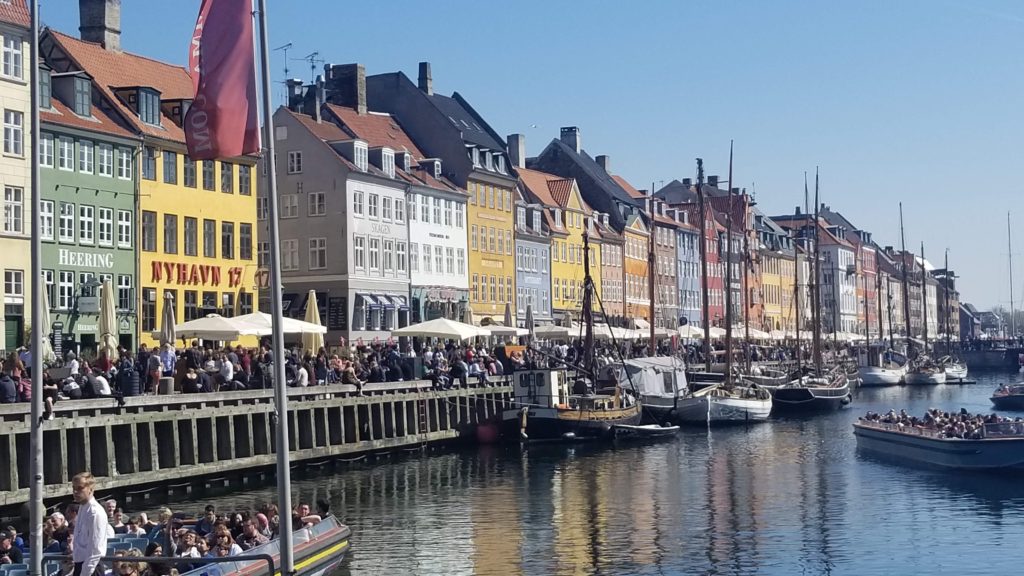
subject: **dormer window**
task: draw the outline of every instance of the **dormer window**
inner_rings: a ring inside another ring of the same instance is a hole
[[[77,76],[74,80],[75,104],[74,110],[77,115],[84,117],[91,117],[91,81],[87,78]]]
[[[441,166],[441,160],[435,160],[433,164],[433,175],[435,179],[440,179],[442,175]]]
[[[497,155],[497,169],[499,173],[503,174],[507,173],[505,161],[505,157],[502,155]]]
[[[554,220],[556,225],[563,228],[562,214],[561,209],[555,207],[554,212]]]
[[[395,161],[393,151],[386,148],[382,150],[382,159],[381,157],[382,170],[388,177],[395,178]]]
[[[154,90],[147,88],[139,88],[138,93],[137,109],[139,117],[142,122],[153,125],[160,126],[160,100],[159,93]]]
[[[534,211],[533,216],[533,227],[535,231],[540,232],[541,230],[541,215],[539,211]]]
[[[39,105],[41,109],[51,109],[52,86],[51,70],[44,68],[39,68]]]
[[[517,210],[517,226],[521,229],[526,229],[526,209],[523,207],[519,207]]]
[[[493,154],[489,151],[483,151],[485,163],[485,168],[490,171],[494,170],[493,159]]]
[[[480,167],[480,151],[475,147],[470,147],[470,156],[472,163],[474,167]]]
[[[403,171],[407,172],[411,171],[412,165],[411,167],[412,161],[412,155],[408,152],[403,152],[401,158],[401,164]]]
[[[354,143],[354,163],[358,169],[365,172],[368,166],[368,148],[366,143],[358,141]]]

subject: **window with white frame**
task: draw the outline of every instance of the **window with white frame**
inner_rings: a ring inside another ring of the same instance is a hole
[[[256,209],[257,219],[260,220],[266,220],[268,216],[269,208],[269,198],[262,196],[257,197]]]
[[[113,176],[114,153],[113,147],[108,144],[100,144],[98,150],[97,175],[111,177]]]
[[[383,172],[389,177],[394,178],[395,174],[395,169],[394,154],[392,150],[388,149],[382,149],[382,164]]]
[[[421,198],[421,210],[420,214],[422,223],[429,224],[431,220],[430,217],[430,209],[431,203],[430,198],[425,196]]]
[[[308,195],[308,216],[322,216],[326,215],[326,196],[324,192],[313,192]]]
[[[290,239],[281,241],[281,266],[282,270],[296,270],[299,268],[298,241],[294,239]]]
[[[403,274],[407,272],[407,246],[405,242],[398,242],[396,249],[396,269],[398,273]]]
[[[523,207],[519,207],[517,210],[517,226],[522,229],[526,229],[526,209]]]
[[[326,268],[327,253],[326,238],[309,238],[309,270],[324,269]]]
[[[433,224],[441,224],[442,222],[441,218],[442,206],[442,200],[438,198],[432,198],[433,214]]]
[[[357,168],[361,171],[366,171],[368,167],[368,150],[366,142],[354,142],[354,162]]]
[[[541,230],[541,215],[539,211],[534,211],[532,215],[533,217],[533,228],[536,232]]]
[[[24,229],[23,220],[24,201],[22,188],[8,186],[4,188],[4,218],[3,231],[7,233],[18,234],[22,234]]]
[[[118,246],[122,248],[129,248],[133,245],[132,236],[132,212],[127,210],[118,210]]]
[[[384,195],[381,199],[381,216],[382,220],[387,221],[392,221],[392,198]]]
[[[434,257],[435,271],[439,274],[444,273],[444,256],[443,247],[439,245],[435,245],[433,248],[434,252]]]
[[[368,196],[367,212],[367,216],[374,219],[378,218],[379,214],[379,194],[370,193]]]
[[[425,273],[432,273],[432,254],[431,245],[423,244],[422,247],[422,271]]]
[[[110,208],[100,207],[97,212],[97,240],[100,245],[109,246],[113,246],[113,209]]]
[[[455,260],[454,256],[455,252],[454,248],[448,246],[445,250],[446,259],[445,257],[446,273],[450,275],[455,275]]]
[[[354,249],[353,248],[354,260],[354,268],[359,269],[365,269],[366,265],[366,258],[365,254],[366,250],[366,239],[362,236],[356,236],[353,243]]]
[[[452,226],[453,220],[453,208],[451,200],[444,200],[444,225],[450,227]]]
[[[353,214],[357,216],[364,216],[364,192],[357,190],[353,192]]]
[[[381,244],[379,238],[369,238],[369,269],[379,273],[380,270],[380,252]]]
[[[260,267],[264,267],[269,265],[269,242],[263,241],[257,243],[257,265]]]
[[[63,242],[75,242],[75,205],[72,203],[60,202],[59,229],[59,240]]]
[[[57,305],[58,309],[67,310],[73,308],[74,298],[74,272],[70,271],[60,271],[59,274]]]
[[[23,76],[23,67],[22,48],[23,42],[22,38],[14,35],[5,35],[3,41],[2,73],[4,77],[21,80]]]
[[[456,228],[463,229],[465,221],[465,204],[456,201],[455,206],[455,224]]]
[[[410,194],[408,201],[409,217],[409,221],[412,222],[417,221],[418,217],[418,212],[419,194]]]
[[[117,277],[118,310],[127,311],[134,309],[134,296],[132,279],[132,275],[120,274]]]
[[[54,228],[54,206],[53,201],[44,200],[40,202],[40,233],[43,240],[53,240]]]
[[[60,137],[58,140],[58,166],[60,170],[73,171],[74,169],[74,142],[71,138]]]
[[[298,194],[283,194],[281,197],[281,218],[297,218],[298,214]]]
[[[296,174],[302,172],[302,151],[289,151],[288,155],[287,174]]]
[[[54,138],[52,134],[42,134],[39,143],[39,160],[40,166],[53,168],[54,164]]]
[[[132,150],[125,148],[118,148],[117,152],[118,158],[118,167],[117,178],[125,180],[131,180],[133,172],[133,154]]]
[[[410,272],[418,272],[419,268],[419,252],[418,247],[420,246],[416,243],[409,243],[409,268]]]
[[[386,239],[383,243],[383,253],[382,257],[383,261],[383,270],[390,275],[394,273],[394,255],[395,245],[393,240]]]
[[[23,153],[23,112],[12,110],[4,110],[4,153],[7,154],[21,156]]]
[[[79,152],[78,155],[78,168],[79,172],[92,174],[94,167],[94,152],[93,143],[90,141],[81,140],[78,145]]]
[[[463,275],[466,271],[465,264],[466,266],[465,252],[465,248],[457,248],[456,265],[456,274]]]
[[[24,272],[21,270],[7,269],[4,273],[4,295],[5,299],[13,299],[17,302],[8,301],[8,303],[14,303],[23,302],[24,296]]]

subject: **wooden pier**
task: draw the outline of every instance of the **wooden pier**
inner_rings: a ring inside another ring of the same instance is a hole
[[[105,492],[239,475],[275,466],[275,415],[272,390],[128,397],[122,407],[113,399],[57,401],[55,419],[43,422],[43,442],[45,498],[70,496],[70,480],[77,472],[90,471],[98,477],[98,489]],[[427,381],[367,384],[361,397],[350,384],[289,389],[288,426],[292,463],[319,462],[331,459],[450,440],[472,432],[477,424],[496,415],[511,398],[511,381],[449,390],[433,390]],[[29,497],[29,403],[0,405],[0,464],[0,508],[26,503]]]

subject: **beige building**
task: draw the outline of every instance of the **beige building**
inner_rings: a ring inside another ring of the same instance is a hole
[[[10,0],[0,3],[0,37],[3,54],[0,64],[0,105],[2,109],[4,126],[3,153],[0,157],[0,178],[3,188],[3,219],[0,228],[0,269],[3,275],[3,306],[0,310],[0,319],[3,323],[3,339],[0,343],[0,350],[11,351],[27,342],[26,329],[30,324],[31,299],[30,262],[31,209],[30,184],[30,94],[29,79],[32,71],[25,65],[29,58],[29,14],[25,0]]]

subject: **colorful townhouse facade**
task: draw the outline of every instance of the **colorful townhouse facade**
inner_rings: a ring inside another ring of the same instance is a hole
[[[2,297],[3,305],[0,310],[3,331],[0,350],[12,351],[27,342],[27,327],[31,326],[31,265],[30,252],[31,216],[30,123],[31,96],[28,80],[32,69],[25,66],[29,58],[29,12],[25,0],[11,0],[0,5],[0,39],[3,43],[3,58],[0,67],[0,102],[3,108],[4,130],[3,153],[0,157],[0,176],[3,188],[3,220],[0,226],[0,251],[4,256],[0,263],[0,271],[3,277]]]
[[[137,302],[140,343],[156,344],[154,335],[163,306],[172,306],[178,323],[210,313],[229,315],[253,312],[257,298],[255,241],[256,201],[254,158],[249,157],[197,162],[187,156],[182,126],[194,89],[186,69],[122,51],[119,44],[119,6],[96,0],[83,14],[83,40],[49,30],[41,41],[54,77],[82,72],[93,79],[91,95],[75,93],[76,98],[92,97],[92,105],[115,117],[142,144],[134,172],[138,174],[138,203],[134,231],[138,251]],[[89,146],[76,146],[80,167],[89,161]]]
[[[442,161],[442,175],[467,192],[468,249],[467,261],[470,284],[469,310],[474,322],[503,321],[506,307],[515,308],[515,209],[514,196],[517,180],[513,172],[502,140],[458,91],[449,97],[434,92],[430,63],[421,62],[416,84],[401,72],[366,76],[366,98],[370,109],[390,113],[421,151]]]

